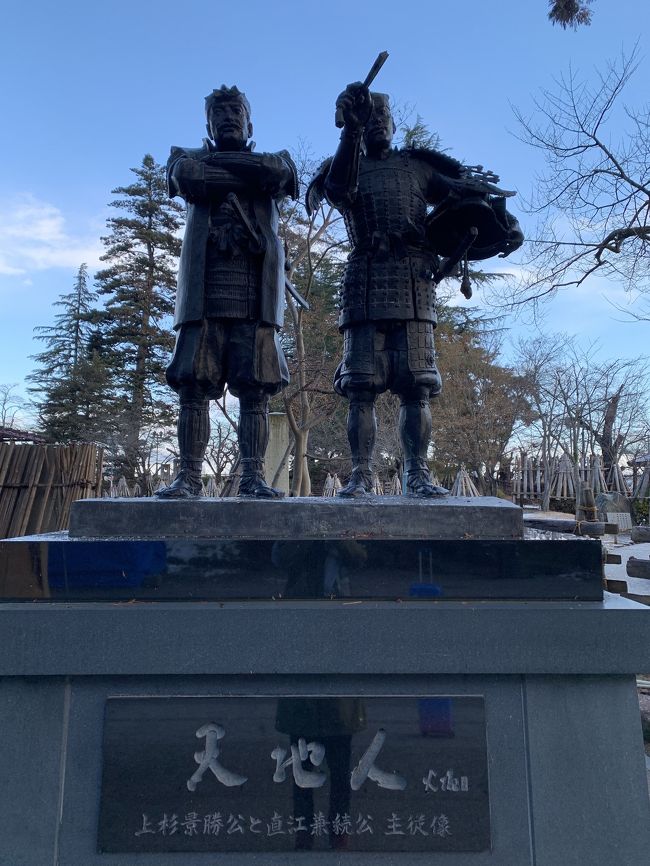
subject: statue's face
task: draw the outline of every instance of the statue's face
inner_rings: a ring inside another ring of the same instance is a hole
[[[373,95],[373,110],[369,121],[365,128],[364,136],[368,150],[379,149],[389,147],[392,141],[395,129],[394,122],[387,99]]]
[[[213,106],[210,111],[208,127],[210,136],[220,148],[231,149],[241,149],[246,143],[252,132],[252,127],[245,107],[239,100],[225,100]]]

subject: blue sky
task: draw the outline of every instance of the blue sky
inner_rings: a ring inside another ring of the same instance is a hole
[[[198,145],[204,133],[203,98],[214,86],[236,83],[250,98],[258,150],[292,149],[305,142],[317,157],[331,152],[339,136],[333,125],[334,99],[347,82],[363,78],[380,49],[391,53],[375,84],[399,102],[412,104],[454,156],[469,163],[481,163],[501,174],[503,186],[528,193],[539,156],[516,138],[512,104],[532,110],[532,96],[571,64],[589,76],[594,67],[639,43],[642,64],[625,94],[629,105],[639,105],[647,99],[650,9],[648,0],[595,0],[593,25],[574,32],[553,27],[546,19],[547,0],[489,0],[386,2],[249,2],[117,0],[107,3],[37,1],[4,7],[0,51],[2,135],[0,139],[0,301],[2,312],[0,383],[21,382],[33,365],[28,356],[41,348],[33,339],[33,327],[52,322],[52,301],[71,288],[79,263],[86,261],[92,274],[97,267],[112,188],[130,182],[129,168],[138,165],[146,151],[165,162],[171,144]],[[606,300],[625,301],[616,286],[593,283],[559,297],[548,307],[543,329],[577,334],[581,341],[599,340],[604,357],[630,357],[645,353],[650,324],[629,324]],[[527,334],[524,323],[513,324],[513,335]]]

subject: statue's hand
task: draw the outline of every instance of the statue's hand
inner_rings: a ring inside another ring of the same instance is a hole
[[[372,110],[372,101],[369,89],[362,82],[355,82],[347,86],[336,100],[337,118],[341,116],[345,127],[352,130],[358,130],[364,127],[369,120]]]

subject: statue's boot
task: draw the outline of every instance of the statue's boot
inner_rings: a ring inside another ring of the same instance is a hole
[[[446,496],[449,492],[446,488],[436,485],[432,481],[426,458],[431,436],[432,422],[428,392],[421,392],[402,397],[399,419],[399,429],[405,457],[406,484],[405,493],[423,498]]]
[[[193,498],[201,495],[202,491],[202,483],[200,473],[188,468],[182,468],[169,486],[162,488],[155,493],[155,497],[168,499],[173,498]]]
[[[257,394],[253,396],[241,394],[240,402],[239,442],[242,472],[239,487],[239,495],[267,499],[283,498],[285,494],[267,484],[264,475],[264,457],[269,439],[268,410],[269,399],[267,395],[261,396]]]
[[[371,460],[374,449],[377,428],[374,401],[374,395],[365,393],[359,394],[351,394],[347,422],[347,432],[353,467],[348,483],[338,492],[337,497],[348,498],[364,496],[373,493],[372,482]]]
[[[346,498],[350,498],[364,496],[373,494],[372,479],[372,474],[370,468],[366,468],[356,465],[353,469],[346,485],[338,491],[337,497]]]
[[[443,497],[449,494],[449,490],[441,486],[435,485],[432,480],[429,469],[426,465],[423,467],[418,464],[409,466],[410,461],[406,461],[406,470],[407,476],[406,489],[406,493],[423,498]]]
[[[285,497],[285,493],[268,485],[264,476],[264,465],[263,461],[255,459],[242,459],[242,473],[239,486],[239,496],[246,496],[269,499],[276,499]]]
[[[191,498],[201,495],[202,491],[201,471],[210,431],[209,416],[209,401],[200,399],[188,400],[181,399],[178,423],[178,438],[180,454],[180,471],[172,483],[155,494],[158,498]]]

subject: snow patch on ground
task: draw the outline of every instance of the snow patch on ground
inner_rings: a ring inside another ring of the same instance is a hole
[[[622,559],[621,564],[605,564],[605,575],[607,579],[625,580],[628,585],[628,592],[636,594],[650,596],[650,580],[638,578],[628,577],[626,570],[626,563],[630,556],[642,559],[650,559],[650,543],[632,543],[629,533],[622,533],[616,536],[604,536],[602,540],[604,546],[609,552],[619,554]]]

